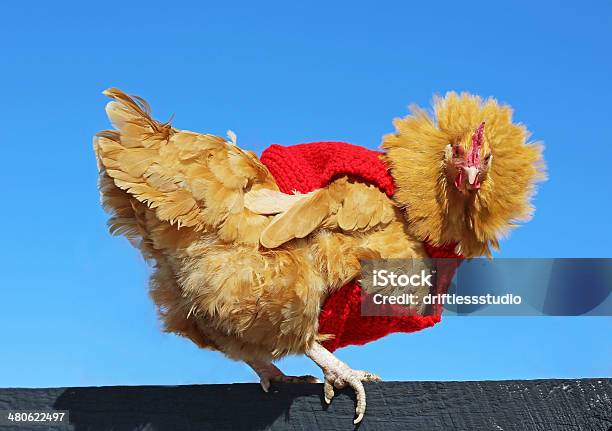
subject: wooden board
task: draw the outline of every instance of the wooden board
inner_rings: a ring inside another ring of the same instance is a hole
[[[235,430],[261,429],[284,430],[342,430],[353,429],[354,396],[350,390],[342,390],[328,407],[323,404],[321,384],[276,384],[267,395],[258,384],[231,384],[222,385],[57,388],[51,389],[0,389],[0,411],[29,410],[69,410],[69,423],[54,425],[0,425],[1,430],[47,429],[56,430]],[[612,431],[612,379],[598,379],[464,382],[388,382],[366,385],[368,407],[365,419],[358,429],[387,431],[396,430],[463,430],[524,431],[563,430]]]

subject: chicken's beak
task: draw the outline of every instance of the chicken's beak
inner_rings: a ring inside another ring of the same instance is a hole
[[[480,187],[480,183],[478,180],[479,170],[477,167],[473,166],[468,166],[463,168],[467,176],[468,182],[468,187],[471,189],[479,189]]]

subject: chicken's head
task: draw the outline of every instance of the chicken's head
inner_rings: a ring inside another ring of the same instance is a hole
[[[460,251],[469,257],[490,254],[489,246],[497,248],[499,238],[519,222],[529,219],[533,209],[530,203],[535,183],[545,178],[541,145],[528,142],[529,134],[525,127],[512,121],[512,109],[491,98],[486,100],[466,93],[458,94],[450,92],[443,98],[435,98],[433,116],[418,107],[411,107],[411,115],[395,121],[396,133],[385,136],[382,146],[386,152],[384,158],[390,166],[396,187],[395,199],[405,210],[410,230],[414,235],[435,245],[458,243]]]

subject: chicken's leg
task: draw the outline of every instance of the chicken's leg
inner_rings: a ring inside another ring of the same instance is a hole
[[[322,370],[325,376],[324,389],[325,403],[330,404],[334,394],[334,387],[340,389],[348,385],[354,389],[357,401],[356,412],[357,416],[353,423],[356,424],[360,422],[364,415],[366,407],[366,395],[362,381],[381,381],[380,377],[371,373],[364,371],[351,369],[348,365],[341,361],[319,343],[314,343],[312,347],[306,353]]]
[[[260,384],[265,392],[269,392],[270,385],[272,381],[291,383],[321,383],[316,377],[310,375],[298,376],[286,376],[277,366],[268,361],[253,360],[255,361],[247,361],[247,363],[257,374],[260,378]]]

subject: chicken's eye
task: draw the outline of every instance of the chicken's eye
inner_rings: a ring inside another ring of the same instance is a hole
[[[454,155],[455,157],[459,157],[461,155],[459,146],[454,146]]]
[[[487,163],[490,161],[491,157],[491,153],[487,154],[484,158],[484,162]]]

